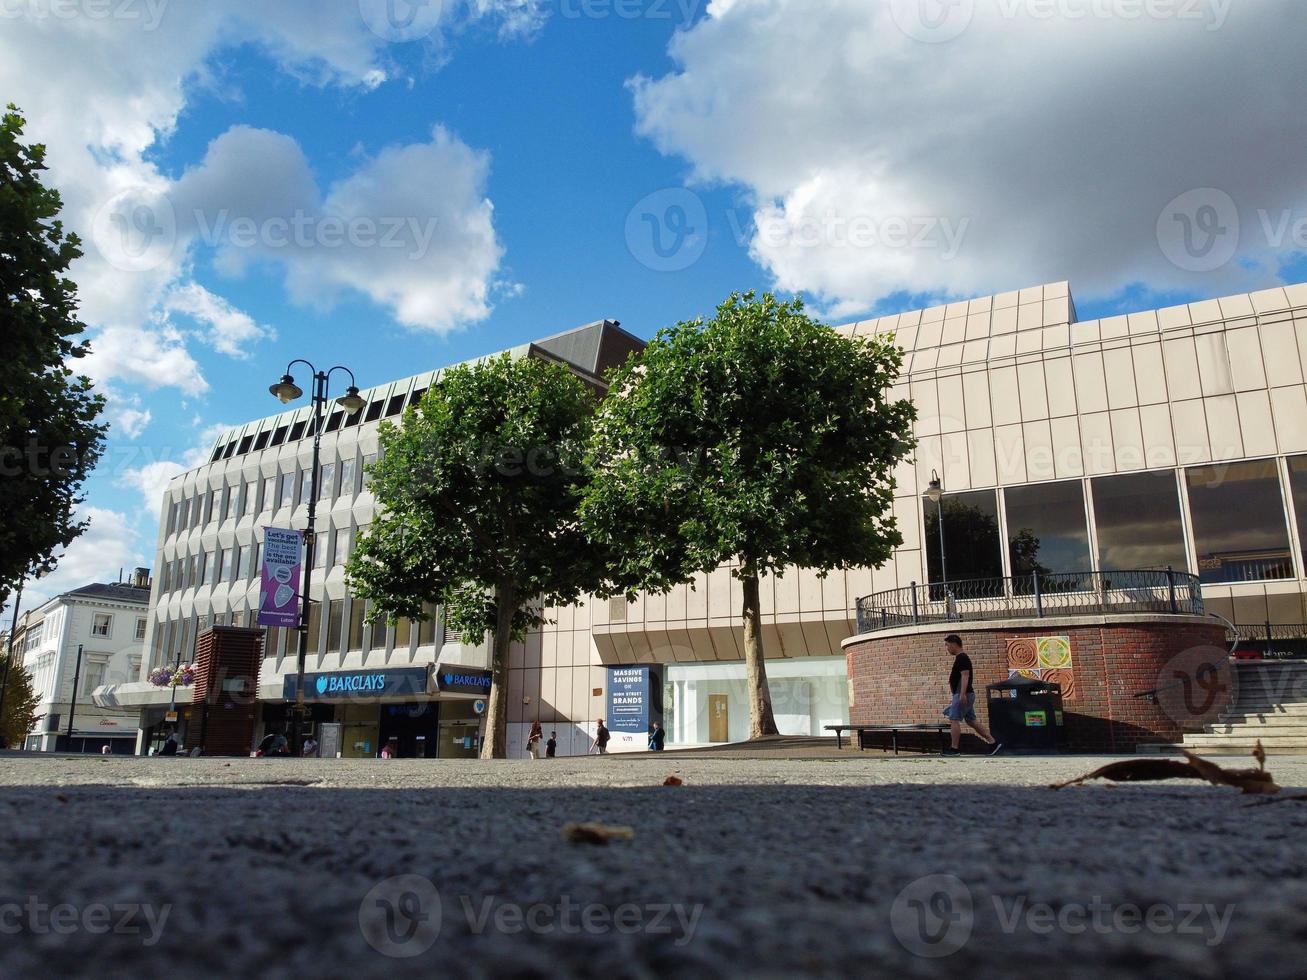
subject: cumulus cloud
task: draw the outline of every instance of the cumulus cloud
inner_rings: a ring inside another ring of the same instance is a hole
[[[120,486],[136,490],[141,496],[143,510],[152,518],[158,518],[162,498],[170,482],[177,476],[206,462],[217,438],[231,427],[225,423],[216,423],[204,427],[197,433],[195,444],[177,453],[168,452],[161,454],[172,458],[150,459],[137,466],[125,465],[118,469],[116,481]]]
[[[56,595],[93,583],[117,581],[120,570],[127,576],[135,566],[150,564],[140,549],[140,536],[125,515],[114,510],[85,506],[77,509],[75,516],[77,520],[89,519],[90,523],[86,531],[71,544],[59,558],[57,568],[47,576],[25,583],[22,604],[24,610],[34,609]]]
[[[233,357],[244,359],[249,357],[247,347],[256,341],[274,337],[276,333],[270,328],[259,324],[251,317],[197,283],[192,282],[177,286],[166,295],[163,304],[164,314],[182,314],[201,324],[204,341],[218,351]]]
[[[1082,295],[1109,296],[1138,281],[1155,290],[1224,291],[1270,284],[1295,245],[1282,217],[1307,218],[1307,176],[1300,166],[1307,119],[1287,109],[1307,86],[1307,24],[1296,1],[1274,0],[1249,5],[1213,0],[1151,6],[1099,0],[961,0],[947,5],[930,0],[827,0],[713,0],[706,17],[674,37],[669,50],[677,68],[663,77],[630,80],[639,131],[664,152],[690,161],[693,181],[740,186],[752,221],[744,221],[749,251],[783,289],[810,291],[839,312],[863,311],[897,292],[960,296],[1069,277]]]
[[[164,324],[154,328],[115,326],[100,331],[92,338],[91,351],[79,364],[78,369],[100,384],[117,380],[151,389],[173,386],[198,395],[209,389],[197,362],[188,350],[181,332],[174,326]]]

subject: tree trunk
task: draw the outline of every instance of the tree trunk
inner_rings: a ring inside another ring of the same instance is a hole
[[[743,583],[743,610],[747,691],[750,713],[750,739],[779,734],[774,717],[770,692],[767,680],[761,631],[760,595],[758,574],[751,564],[745,563]]]
[[[485,736],[482,744],[480,757],[484,759],[507,758],[507,668],[512,639],[511,632],[511,623],[517,607],[517,598],[514,588],[501,585],[496,591],[496,626],[492,643],[492,683],[485,721]]]

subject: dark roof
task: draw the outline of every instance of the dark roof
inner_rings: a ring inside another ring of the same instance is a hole
[[[125,583],[93,583],[63,594],[67,596],[90,597],[130,603],[148,604],[150,596],[150,587],[138,587]]]
[[[591,324],[533,342],[533,346],[567,362],[593,375],[602,377],[608,369],[624,362],[629,354],[644,349],[645,342],[626,331],[614,320],[601,320]]]

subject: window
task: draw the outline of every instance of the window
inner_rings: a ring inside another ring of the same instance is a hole
[[[1303,555],[1307,557],[1307,456],[1297,456],[1287,460],[1291,492],[1298,526],[1299,540]]]
[[[231,625],[234,627],[240,627],[244,625],[245,615],[245,610],[236,610],[231,615]]]
[[[227,486],[224,491],[221,514],[222,520],[228,520],[238,515],[239,507],[238,488]]]
[[[335,535],[333,561],[333,565],[343,565],[349,557],[350,536],[350,532],[348,528],[341,528],[336,530]]]
[[[330,500],[335,498],[334,489],[336,470],[335,462],[322,465],[319,476],[318,500]]]
[[[403,393],[392,396],[387,406],[386,413],[386,417],[392,417],[401,413],[405,397]]]
[[[321,651],[321,637],[320,628],[322,603],[313,601],[309,606],[309,613],[307,621],[307,651],[316,654]]]
[[[261,487],[260,494],[260,498],[263,510],[273,509],[274,505],[275,491],[275,477],[263,477],[260,482]],[[251,512],[259,512],[252,509]]]
[[[315,535],[312,567],[316,569],[325,568],[327,563],[327,553],[330,542],[330,538],[326,532],[317,532]]]
[[[367,606],[363,599],[351,599],[350,608],[350,620],[348,640],[348,650],[353,651],[362,650],[364,629]]]
[[[1078,481],[1012,487],[1005,491],[1008,542],[1012,576],[1019,577],[1038,571],[1040,575],[1089,571],[1091,566],[1088,534],[1082,484]]]
[[[328,653],[340,653],[343,627],[343,615],[344,605],[343,600],[330,600],[328,611],[327,640],[326,649]]]
[[[437,610],[433,604],[424,604],[422,608],[427,618],[420,622],[419,630],[418,646],[434,645],[435,638]]]
[[[178,504],[174,501],[169,504],[167,508],[166,534],[171,535],[175,532],[177,525]]]
[[[380,417],[384,402],[383,398],[372,401],[366,412],[365,422],[371,422],[375,421]]]
[[[310,473],[305,469],[300,475],[300,492],[299,503],[305,505],[309,504],[311,489]]]
[[[145,639],[148,625],[148,619],[142,617],[136,619],[135,634],[136,641],[142,641]]]
[[[355,461],[352,457],[342,461],[340,467],[340,495],[348,497],[352,497],[355,492]]]
[[[374,453],[372,454],[365,454],[363,458],[363,463],[362,484],[365,489],[368,487],[371,481],[371,469],[378,459],[378,455]]]
[[[293,423],[289,436],[289,440],[293,442],[300,440],[303,436],[309,420],[301,420]]]
[[[215,582],[223,582],[227,580],[227,575],[231,566],[231,549],[218,549],[215,554],[215,561],[213,577]]]
[[[280,426],[275,430],[270,444],[274,447],[281,445],[286,439],[288,431],[288,426]]]
[[[1002,557],[996,491],[989,490],[944,495],[941,499],[944,529],[944,559],[948,580],[955,582],[969,579],[1002,578]],[[942,581],[939,530],[939,507],[923,498],[926,554],[929,582]]]
[[[1221,583],[1292,578],[1293,572],[1282,495],[1275,463],[1269,459],[1198,467],[1185,471],[1200,580],[1205,583]]]
[[[98,637],[110,637],[112,633],[112,628],[113,616],[110,614],[93,614],[92,635]]]
[[[179,530],[186,530],[190,504],[189,499],[183,499],[179,504],[177,525]]]
[[[394,630],[394,649],[398,651],[406,651],[410,648],[412,631],[412,621],[407,618],[399,618],[396,622]]]
[[[280,484],[278,496],[278,508],[289,506],[293,503],[294,497],[294,486],[295,476],[294,472],[286,472],[279,475]]]
[[[205,524],[211,523],[214,518],[215,514],[221,519],[221,497],[222,491],[218,489],[213,489],[207,493],[205,500]]]
[[[1117,571],[1150,568],[1188,568],[1178,490],[1174,471],[1153,473],[1139,473],[1097,478],[1091,484],[1100,569]]]
[[[236,557],[233,581],[243,581],[249,578],[249,567],[252,548],[249,546],[237,546],[235,550]]]
[[[108,665],[107,661],[93,660],[87,660],[82,667],[82,682],[81,697],[89,697],[96,688],[104,685]]]
[[[202,552],[197,555],[198,563],[197,578],[195,583],[197,586],[206,584],[207,573],[207,569],[209,562],[209,554]]]

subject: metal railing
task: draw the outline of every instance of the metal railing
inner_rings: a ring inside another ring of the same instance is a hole
[[[918,584],[861,597],[856,604],[858,633],[870,633],[909,625],[1082,615],[1119,615],[1145,613],[1177,615],[1205,615],[1199,577],[1169,569],[1056,573],[1031,573],[1026,575]]]

